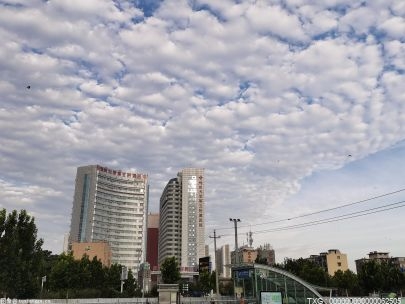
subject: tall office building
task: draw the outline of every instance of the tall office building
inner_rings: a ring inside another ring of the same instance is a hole
[[[204,169],[196,168],[187,168],[179,172],[176,178],[171,179],[167,184],[161,196],[160,204],[159,243],[159,265],[163,262],[166,257],[176,257],[182,269],[186,270],[196,268],[200,258],[205,256],[205,219],[204,180]]]
[[[76,177],[69,242],[108,242],[111,249],[111,263],[118,263],[127,267],[136,273],[140,265],[144,261],[146,252],[146,231],[148,203],[148,177],[144,174],[125,172],[111,169],[97,165],[78,167]]]

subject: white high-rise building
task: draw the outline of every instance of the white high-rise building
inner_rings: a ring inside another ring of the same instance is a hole
[[[97,165],[82,166],[77,169],[69,242],[100,242],[107,241],[111,248],[111,262],[120,264],[127,267],[136,273],[141,263],[145,261],[146,248],[148,200],[148,175],[114,170]]]
[[[198,267],[199,258],[205,257],[205,210],[204,187],[204,169],[198,168],[187,168],[179,172],[176,178],[171,179],[166,186],[162,194],[160,201],[159,249],[159,265],[163,262],[166,257],[176,256],[182,269],[190,269]]]

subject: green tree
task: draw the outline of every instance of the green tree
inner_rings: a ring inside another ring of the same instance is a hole
[[[199,283],[198,285],[201,291],[205,294],[209,293],[212,288],[211,274],[207,271],[204,271],[199,274],[198,283]]]
[[[380,265],[380,269],[382,277],[382,290],[386,292],[396,292],[396,293],[400,291],[403,285],[404,279],[405,281],[404,275],[397,266],[397,265],[394,264],[392,260],[388,260],[386,261],[382,261]]]
[[[160,268],[161,272],[162,278],[163,283],[168,284],[172,284],[177,283],[180,279],[180,275],[179,266],[177,262],[175,257],[169,257],[164,260]]]
[[[295,260],[291,259],[287,259],[282,268],[296,275],[306,281],[313,284],[321,286],[331,286],[331,278],[327,272],[324,269],[313,262],[302,258]]]
[[[381,270],[380,263],[374,260],[371,260],[364,262],[358,275],[360,285],[363,291],[363,293],[367,294],[383,290],[382,289],[383,283],[383,276]]]
[[[335,287],[339,288],[339,291],[341,295],[348,296],[359,295],[359,285],[357,275],[350,270],[347,270],[343,272],[342,270],[337,270],[332,278],[332,285]]]
[[[43,263],[43,255],[42,251],[43,239],[37,239],[37,229],[35,223],[34,217],[29,216],[25,210],[21,210],[18,214],[15,209],[7,215],[6,210],[2,209],[0,213],[0,295],[12,298],[32,298],[39,294],[40,290],[41,270]]]
[[[121,283],[121,274],[122,266],[118,264],[114,264],[109,267],[110,268],[104,267],[105,271],[106,277],[104,284],[103,293],[103,297],[119,297],[120,295]]]
[[[229,296],[233,296],[234,294],[234,285],[232,280],[227,280],[229,281],[220,281],[219,284],[220,294],[222,295]]]
[[[125,280],[123,288],[126,296],[131,297],[133,297],[140,293],[140,292],[137,288],[137,283],[135,279],[131,270],[128,271],[128,276],[127,280]]]
[[[93,257],[93,258],[89,265],[89,269],[91,276],[90,284],[89,285],[90,288],[100,289],[103,285],[106,275],[106,273],[100,260],[97,259],[97,257]]]
[[[74,260],[72,253],[67,254],[63,253],[59,257],[57,261],[52,268],[50,275],[50,280],[49,284],[52,291],[61,291],[65,293],[70,289],[76,289],[80,288],[80,271],[79,262]]]

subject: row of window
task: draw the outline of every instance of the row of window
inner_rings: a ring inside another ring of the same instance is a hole
[[[119,222],[123,222],[134,223],[138,222],[142,223],[143,220],[141,219],[127,219],[120,217],[103,216],[99,214],[96,214],[96,211],[94,214],[93,221],[97,220],[105,222],[112,222],[110,223]]]
[[[142,207],[144,202],[142,197],[135,198],[131,201],[125,200],[127,201],[120,201],[108,199],[98,195],[96,197],[96,202],[103,202],[108,203],[111,205],[124,205],[138,207],[138,206]]]
[[[111,176],[108,175],[104,175],[99,173],[98,176],[99,181],[101,179],[112,182],[115,182],[123,184],[136,185],[142,187],[144,187],[144,184],[145,183],[134,180],[131,180],[119,178],[115,178]]]
[[[142,213],[135,214],[133,213],[123,213],[119,212],[107,211],[100,209],[96,208],[94,212],[95,215],[100,215],[100,216],[104,215],[117,216],[120,218],[121,217],[128,217],[132,218],[137,217],[142,217],[145,215]]]
[[[125,228],[138,228],[142,229],[143,227],[143,225],[139,225],[121,224],[113,223],[107,222],[107,223],[103,221],[94,220],[93,223],[99,227],[108,227]]]
[[[118,235],[120,236],[110,233],[112,234],[108,233],[104,234],[105,233],[93,233],[94,238],[106,239],[107,238],[113,237],[121,240],[124,239],[129,240],[133,240],[137,238],[133,236],[126,236]],[[142,239],[142,237],[138,237],[138,239]]]
[[[127,190],[140,189],[144,189],[144,184],[132,183],[132,184],[117,182],[107,180],[103,178],[99,178],[97,182],[97,185],[104,185],[108,187],[114,187],[117,189]],[[124,186],[127,185],[129,186]]]
[[[144,211],[142,209],[132,208],[120,207],[112,206],[108,204],[105,204],[98,202],[95,204],[95,208],[99,208],[103,210],[116,210],[123,211],[136,212],[140,212]]]
[[[141,195],[134,194],[129,196],[125,196],[117,194],[111,194],[107,192],[97,189],[97,196],[105,197],[109,198],[113,198],[117,200],[135,200],[140,198],[143,197],[143,194]]]

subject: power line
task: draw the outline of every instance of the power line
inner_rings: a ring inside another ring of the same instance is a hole
[[[255,234],[282,231],[313,226],[327,223],[340,221],[363,216],[382,212],[394,209],[405,207],[405,200],[398,202],[389,204],[360,211],[345,214],[315,221],[308,222],[299,224],[286,226],[264,230],[254,231]],[[230,236],[233,234],[221,235],[224,236]]]
[[[369,209],[361,211],[351,213],[339,216],[328,218],[321,220],[294,225],[276,228],[265,230],[257,231],[254,233],[262,233],[267,232],[287,230],[306,227],[311,226],[327,223],[339,221],[354,218],[386,211],[403,207],[405,207],[405,201],[394,203],[383,206]],[[388,207],[390,206],[394,206],[396,205],[400,205],[395,207]],[[375,210],[380,209],[382,210]]]
[[[405,191],[405,188],[403,188],[398,190],[380,195],[354,202],[345,204],[330,208],[326,209],[319,210],[314,212],[308,213],[303,214],[291,217],[278,220],[274,220],[272,221],[255,224],[240,226],[238,227],[243,228],[254,226],[258,226],[277,223],[281,222],[288,221],[299,218],[307,217],[309,216],[318,214],[351,206],[359,204],[380,198],[399,193]],[[217,228],[217,230],[229,230],[234,228],[228,227],[224,227],[222,228]]]

